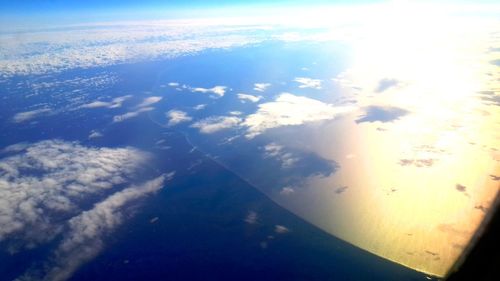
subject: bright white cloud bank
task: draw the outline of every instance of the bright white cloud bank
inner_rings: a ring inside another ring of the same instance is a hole
[[[4,242],[12,254],[23,248],[33,248],[62,236],[62,242],[56,247],[52,258],[48,259],[42,269],[37,271],[41,276],[32,276],[33,272],[26,272],[25,279],[64,280],[83,263],[94,257],[103,247],[103,238],[122,223],[122,215],[126,210],[126,205],[162,188],[164,180],[170,178],[174,174],[164,175],[152,180],[116,191],[115,189],[135,178],[140,166],[148,160],[149,155],[131,147],[117,148],[104,148],[86,147],[74,142],[67,142],[59,140],[48,140],[32,144],[24,143],[7,147],[2,152],[4,157],[0,161],[0,242]],[[110,192],[113,193],[86,211],[85,205]]]
[[[310,122],[333,119],[340,114],[352,111],[356,108],[352,106],[335,106],[324,103],[318,100],[312,99],[306,97],[293,95],[288,93],[282,93],[275,101],[267,103],[260,104],[257,112],[248,116],[242,124],[247,127],[247,137],[251,138],[262,133],[267,130],[273,128],[290,125],[301,125],[305,123]]]

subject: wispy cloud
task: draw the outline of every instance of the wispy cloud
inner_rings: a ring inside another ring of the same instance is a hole
[[[49,108],[43,108],[39,109],[30,111],[22,112],[15,114],[12,119],[14,123],[21,123],[29,121],[37,118],[38,117],[50,114],[53,111]]]
[[[227,88],[226,86],[215,86],[211,88],[200,88],[202,87],[191,88],[189,89],[193,92],[207,93],[211,93],[215,95],[216,97],[220,97],[224,96],[225,93]]]
[[[158,96],[152,96],[144,99],[143,102],[142,102],[136,106],[138,108],[147,107],[158,102],[162,100],[162,97]]]
[[[271,84],[269,83],[255,83],[253,88],[255,91],[264,92],[267,88],[271,86]]]
[[[178,110],[171,110],[166,113],[166,117],[170,120],[168,122],[168,126],[174,126],[181,123],[186,122],[188,122],[192,120],[192,117],[188,116],[188,115],[186,112]]]
[[[123,223],[124,208],[128,204],[156,192],[162,188],[164,184],[165,176],[163,175],[152,180],[136,186],[132,186],[117,192],[108,197],[104,200],[94,205],[92,209],[85,211],[69,220],[68,225],[68,229],[64,234],[63,239],[53,254],[53,260],[46,262],[46,268],[50,268],[45,275],[44,280],[53,280],[55,281],[68,279],[73,273],[77,269],[83,264],[94,258],[104,247],[104,238],[108,236],[115,228]]]
[[[323,88],[321,86],[322,81],[318,79],[314,79],[305,77],[298,77],[294,79],[294,81],[300,83],[299,88],[306,88],[319,89]]]
[[[299,161],[299,158],[294,156],[293,154],[289,152],[285,152],[284,146],[280,145],[276,143],[271,143],[264,146],[265,156],[274,158],[280,162],[283,169],[284,168],[288,168],[292,166],[297,162]]]
[[[212,117],[209,117],[199,121],[191,125],[191,127],[199,129],[201,133],[208,134],[218,132],[218,131],[231,128],[236,127],[241,123],[242,119],[238,117],[232,116],[216,116]]]
[[[137,110],[120,115],[117,115],[113,117],[113,122],[116,123],[124,121],[138,116],[142,113],[154,110],[154,108],[152,107],[142,107],[138,109]]]
[[[118,108],[122,106],[123,102],[132,97],[131,95],[126,95],[124,96],[117,97],[109,101],[96,101],[85,104],[80,107],[83,108],[99,108],[103,107],[110,108]]]
[[[247,94],[242,93],[238,93],[237,96],[242,102],[249,101],[255,103],[261,100],[262,98],[262,96],[258,96]]]
[[[18,144],[4,150],[7,156],[0,160],[0,240],[12,253],[25,248],[35,248],[42,245],[53,249],[52,254],[45,259],[35,261],[19,279],[24,280],[66,280],[77,268],[97,255],[104,246],[104,239],[118,226],[123,223],[124,214],[130,214],[126,206],[162,188],[165,180],[169,180],[174,176],[172,172],[142,183],[114,191],[114,189],[134,179],[143,165],[151,156],[132,147],[116,148],[99,148],[83,146],[76,142],[67,142],[60,140],[48,140],[32,144],[26,143]],[[101,200],[101,195],[111,191],[115,192]],[[93,202],[94,206],[88,209],[88,204]]]

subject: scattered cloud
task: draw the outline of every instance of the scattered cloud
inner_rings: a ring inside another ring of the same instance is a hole
[[[371,122],[377,122],[375,121],[384,122],[391,122],[397,120],[410,112],[406,110],[401,108],[396,107],[384,106],[370,106],[365,109],[365,115],[361,116],[356,121],[356,123]]]
[[[144,99],[143,102],[136,106],[138,108],[149,107],[149,106],[158,102],[162,100],[162,97],[156,96],[152,96]]]
[[[174,172],[163,175],[148,181],[128,186],[123,185],[136,180],[143,166],[151,156],[132,147],[114,148],[100,148],[83,146],[76,142],[68,142],[60,140],[47,140],[42,142],[15,144],[4,149],[5,157],[0,160],[0,240],[10,252],[14,253],[24,248],[32,249],[42,245],[53,252],[44,260],[35,261],[18,280],[67,280],[77,268],[97,255],[104,246],[105,239],[123,222],[125,215],[133,214],[128,211],[127,206],[134,202],[161,189],[165,180],[173,179]],[[93,207],[88,207],[88,203],[94,203]]]
[[[257,112],[248,116],[241,125],[247,126],[247,137],[252,138],[262,133],[266,130],[283,126],[300,125],[310,122],[333,119],[341,114],[355,110],[354,106],[334,106],[317,100],[291,94],[287,93],[282,93],[275,101],[266,103],[260,104]]]
[[[284,146],[280,145],[276,143],[271,143],[264,146],[265,156],[267,157],[271,157],[277,159],[281,164],[282,168],[288,168],[292,166],[297,162],[299,161],[299,158],[295,157],[292,153],[284,151]]]
[[[433,165],[436,160],[431,158],[427,158],[429,159],[400,159],[399,164],[399,165],[404,166],[410,166],[412,165],[418,167],[430,167]]]
[[[237,97],[243,102],[249,101],[255,103],[261,100],[262,98],[262,96],[256,96],[248,94],[239,93],[238,92]]]
[[[104,101],[96,101],[85,104],[80,107],[82,108],[99,108],[103,107],[110,108],[118,108],[122,106],[123,102],[132,97],[131,95],[127,95],[123,96],[117,97],[108,102]]]
[[[336,188],[335,191],[336,194],[340,194],[344,192],[348,189],[348,186],[343,186]]]
[[[105,238],[111,234],[124,220],[125,207],[129,204],[158,191],[163,187],[165,176],[163,175],[154,179],[139,185],[126,188],[111,195],[102,201],[94,205],[92,209],[83,212],[68,221],[68,229],[64,232],[62,241],[54,252],[51,260],[47,261],[44,267],[47,271],[44,274],[43,280],[66,280],[83,264],[94,258],[104,247]]]
[[[53,111],[49,108],[43,108],[39,109],[30,111],[22,112],[15,114],[12,120],[16,123],[21,123],[29,121],[41,116],[47,115],[51,113]]]
[[[282,234],[284,234],[290,232],[290,230],[286,227],[282,225],[275,225],[275,230],[274,228],[275,233]]]
[[[286,186],[288,187],[283,187],[280,192],[280,194],[287,196],[292,194],[296,192],[295,191],[292,187]]]
[[[201,110],[205,108],[207,105],[208,104],[201,104],[194,106],[193,109],[197,110]]]
[[[455,188],[456,188],[457,191],[462,192],[466,192],[466,186],[460,184],[456,184]]]
[[[178,110],[171,110],[167,112],[166,115],[169,120],[168,122],[168,126],[174,126],[181,123],[186,122],[188,122],[192,120],[192,117],[188,116],[186,112]]]
[[[251,224],[256,224],[258,220],[258,214],[254,211],[249,211],[247,215],[244,220],[246,223]]]
[[[300,83],[299,88],[307,88],[318,89],[318,90],[322,88],[321,86],[322,80],[303,77],[298,77],[294,79],[294,81]]]
[[[214,117],[209,117],[199,121],[191,125],[191,127],[199,129],[201,133],[207,134],[214,133],[221,130],[232,128],[237,126],[241,123],[242,119],[238,117],[232,116],[212,116]]]
[[[400,81],[396,79],[390,78],[385,78],[380,80],[375,90],[375,92],[380,93],[385,91],[391,88],[398,86],[400,83]]]
[[[59,140],[49,140],[31,144],[23,144],[16,150],[8,150],[15,153],[0,160],[0,241],[10,238],[14,235],[27,241],[27,245],[35,243],[42,238],[39,233],[47,231],[44,239],[49,238],[51,233],[58,230],[58,222],[52,220],[51,214],[72,214],[78,211],[79,205],[84,198],[128,181],[143,162],[148,158],[146,154],[132,148],[118,148],[114,149],[85,147],[75,142],[67,142]]]
[[[180,84],[177,82],[171,82],[167,84],[169,85],[167,86],[174,87],[178,87]]]
[[[239,111],[230,111],[229,114],[234,116],[238,116],[243,114],[243,112]]]
[[[88,138],[89,139],[99,138],[103,136],[103,134],[95,130],[92,130],[89,135]]]
[[[195,88],[191,88],[189,89],[193,92],[207,93],[211,93],[216,95],[216,97],[220,97],[224,96],[225,93],[227,88],[226,86],[215,86],[211,88],[203,88],[199,87]]]
[[[116,123],[124,121],[138,116],[142,113],[154,110],[154,108],[152,107],[142,107],[138,109],[137,110],[120,115],[117,115],[113,117],[113,122]]]
[[[260,92],[264,92],[267,88],[271,86],[271,84],[269,83],[256,83],[255,82],[253,90],[254,89],[256,91]]]

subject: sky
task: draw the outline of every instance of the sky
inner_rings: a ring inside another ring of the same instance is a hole
[[[187,18],[192,18],[235,15],[250,15],[256,12],[249,12],[248,7],[255,9],[260,13],[271,9],[278,12],[284,8],[297,7],[303,7],[347,5],[374,4],[388,2],[426,2],[424,1],[390,0],[335,0],[331,1],[323,0],[308,1],[304,0],[188,0],[141,0],[109,0],[105,1],[93,0],[74,0],[70,1],[58,0],[20,0],[16,1],[0,0],[0,24],[11,26],[30,26],[40,24],[53,24],[63,25],[67,23],[81,23],[101,21],[128,20],[164,19]],[[439,3],[495,3],[495,0],[468,1],[461,0],[456,1],[444,0]],[[431,1],[435,3],[439,1]]]

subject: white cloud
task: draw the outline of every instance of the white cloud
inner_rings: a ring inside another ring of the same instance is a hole
[[[174,87],[178,87],[180,84],[177,82],[171,82],[167,84],[169,85],[167,86]]]
[[[254,86],[254,90],[256,91],[263,92],[270,86],[272,85],[269,83],[255,83]]]
[[[234,116],[212,116],[214,117],[209,117],[194,123],[191,127],[199,129],[201,133],[208,134],[213,133],[218,131],[235,127],[239,125],[242,119]]]
[[[103,107],[110,108],[118,108],[122,106],[123,102],[132,97],[131,95],[126,95],[124,96],[117,97],[109,101],[96,101],[85,104],[80,107],[85,108],[99,108]]]
[[[272,157],[276,159],[281,162],[281,166],[284,168],[288,168],[292,166],[297,162],[300,160],[298,158],[293,156],[293,154],[289,152],[285,152],[283,146],[276,143],[269,143],[271,144],[267,144],[264,148],[266,157]]]
[[[85,211],[69,220],[68,225],[68,230],[64,233],[64,237],[54,253],[54,259],[48,262],[48,268],[50,268],[45,275],[44,280],[53,280],[55,281],[68,279],[73,273],[77,269],[83,264],[94,258],[104,247],[104,238],[110,234],[115,228],[123,223],[124,215],[124,208],[128,204],[156,192],[162,188],[165,180],[165,175],[161,176],[137,186],[132,186],[117,192],[108,197],[104,200],[94,205],[92,209]]]
[[[298,77],[293,80],[301,84],[299,87],[300,88],[306,88],[321,89],[321,83],[322,81],[318,79],[315,79],[303,77]]]
[[[257,112],[248,116],[241,124],[247,127],[247,137],[250,138],[254,137],[269,129],[285,126],[296,125],[301,125],[310,122],[333,119],[340,114],[352,111],[356,108],[349,106],[335,106],[313,99],[301,96],[297,96],[287,93],[282,93],[275,101],[267,103],[260,104]]]
[[[205,104],[201,104],[194,106],[193,109],[197,110],[201,110],[205,108],[207,105]]]
[[[275,232],[279,234],[284,234],[290,232],[290,230],[286,227],[282,225],[275,225]]]
[[[120,122],[136,117],[142,113],[154,110],[154,108],[152,107],[140,107],[140,108],[134,111],[125,113],[125,114],[113,116],[113,122],[116,123]]]
[[[189,89],[193,92],[208,93],[212,93],[216,95],[217,97],[221,97],[224,96],[225,93],[227,88],[226,86],[215,86],[211,88],[203,88],[199,87],[195,88],[191,88]]]
[[[49,214],[72,214],[78,211],[79,205],[85,198],[111,188],[115,185],[127,182],[138,168],[140,164],[146,161],[147,155],[133,148],[118,148],[114,149],[85,147],[73,142],[66,142],[58,140],[48,140],[29,145],[25,143],[10,151],[15,153],[0,160],[0,241],[13,237],[25,239],[27,244],[36,242],[43,238],[38,234],[42,231],[48,231],[43,239],[49,239],[52,232],[57,231],[58,221],[53,221]]]
[[[79,26],[76,33],[73,26],[67,28],[42,30],[38,28],[33,32],[26,32],[21,36],[6,34],[2,34],[2,57],[0,61],[0,73],[5,76],[51,73],[78,68],[90,68],[141,61],[163,59],[198,53],[208,49],[222,49],[246,45],[264,41],[263,36],[256,35],[255,31],[269,28],[265,25],[253,23],[242,24],[228,21],[224,23],[219,20],[168,20],[163,21],[117,22],[108,24],[102,23]]]
[[[280,190],[280,194],[285,195],[285,196],[290,195],[296,192],[295,191],[292,187],[283,187],[281,191]]]
[[[188,116],[186,112],[178,110],[171,110],[166,113],[167,118],[169,118],[168,125],[169,126],[173,126],[179,124],[179,123],[188,122],[192,120],[192,117]]]
[[[241,93],[237,94],[237,96],[242,102],[246,101],[250,101],[254,103],[257,102],[262,99],[262,96],[257,96],[246,94]]]
[[[122,185],[137,178],[138,173],[151,156],[132,147],[116,148],[105,148],[85,147],[76,142],[67,142],[59,140],[49,140],[31,144],[23,143],[7,147],[3,150],[7,157],[0,159],[0,241],[13,253],[25,248],[35,248],[42,244],[50,248],[59,236],[63,238],[54,247],[51,255],[44,260],[36,260],[18,280],[66,280],[77,268],[97,255],[104,246],[104,239],[118,226],[123,223],[125,215],[133,214],[126,207],[138,200],[156,192],[163,187],[164,180],[169,180],[174,176],[173,172],[139,184],[123,188]],[[99,199],[102,195],[113,190],[112,195]],[[88,203],[96,203],[88,210]]]
[[[13,118],[13,122],[18,123],[29,121],[38,117],[50,114],[52,110],[49,108],[41,108],[43,109],[39,109],[30,111],[22,112],[15,114]]]
[[[147,107],[158,102],[162,100],[162,97],[156,96],[152,96],[144,99],[143,102],[136,106],[138,108]]]
[[[88,137],[88,139],[90,139],[99,138],[103,136],[103,134],[97,131],[93,130],[92,130]]]
[[[230,111],[229,114],[231,115],[238,116],[243,114],[243,112],[239,111]]]

